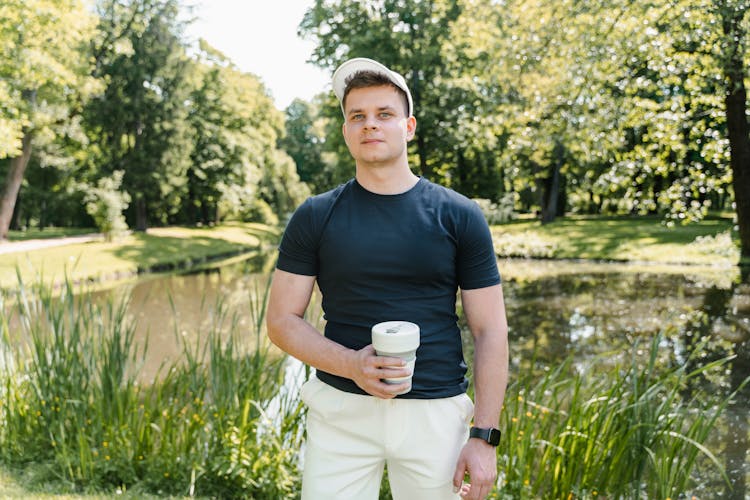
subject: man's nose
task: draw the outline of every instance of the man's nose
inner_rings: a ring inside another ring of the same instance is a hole
[[[375,115],[368,115],[365,117],[365,121],[364,126],[369,129],[376,128],[378,127],[377,119],[376,119]]]

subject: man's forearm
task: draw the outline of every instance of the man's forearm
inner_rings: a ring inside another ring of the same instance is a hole
[[[475,337],[474,370],[475,405],[474,420],[474,425],[478,427],[497,427],[508,381],[508,349],[507,334],[504,332],[488,333]]]
[[[303,318],[293,314],[287,314],[282,317],[269,321],[269,338],[282,350],[306,364],[329,373],[348,378],[350,375],[347,369],[354,351],[328,339]]]

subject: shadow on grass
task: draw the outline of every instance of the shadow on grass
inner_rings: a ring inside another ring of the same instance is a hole
[[[207,262],[226,258],[255,250],[259,247],[230,242],[220,238],[214,238],[203,236],[192,236],[188,238],[157,236],[141,233],[134,233],[133,237],[135,241],[132,245],[118,248],[113,251],[113,255],[137,264],[138,273],[149,272],[160,272],[172,270],[186,269]]]
[[[732,226],[731,222],[727,220],[706,220],[688,225],[671,227],[662,224],[660,218],[643,218],[631,219],[619,218],[621,219],[589,220],[561,220],[556,227],[551,227],[551,232],[559,234],[566,237],[568,245],[574,253],[583,255],[593,251],[597,253],[613,253],[627,241],[636,241],[649,244],[665,244],[684,245],[692,243],[699,236],[712,236],[731,230]]]

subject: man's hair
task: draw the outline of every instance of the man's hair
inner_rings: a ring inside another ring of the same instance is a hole
[[[363,70],[356,72],[347,78],[341,105],[345,106],[347,96],[351,90],[365,88],[383,86],[390,86],[398,92],[404,104],[404,110],[405,116],[409,117],[409,107],[407,95],[403,90],[393,83],[389,77],[379,72]]]

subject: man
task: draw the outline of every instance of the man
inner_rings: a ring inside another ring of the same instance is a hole
[[[301,397],[308,406],[307,434],[302,499],[377,499],[385,464],[394,498],[406,500],[473,499],[485,499],[496,479],[497,426],[508,377],[507,329],[503,296],[489,229],[477,205],[461,195],[412,174],[407,159],[407,142],[414,137],[416,126],[411,95],[402,76],[375,61],[358,57],[342,64],[333,75],[333,89],[344,111],[343,135],[355,163],[355,178],[332,191],[310,198],[295,211],[282,239],[267,312],[269,337],[281,349],[316,369],[316,375],[302,387]],[[377,356],[371,342],[371,328],[378,323],[394,320],[417,323],[421,337],[409,393],[409,382],[389,384],[382,379],[407,377],[412,373],[401,358]],[[460,287],[463,310],[475,343],[474,368],[475,404],[467,397],[464,360],[456,313],[456,294]],[[321,292],[326,322],[324,336],[303,318],[316,282]]]

